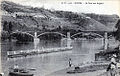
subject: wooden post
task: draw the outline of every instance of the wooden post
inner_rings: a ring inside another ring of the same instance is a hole
[[[1,56],[1,49],[0,50],[0,76],[2,76],[2,67]],[[0,37],[1,35],[1,28],[0,30]],[[1,39],[0,38],[0,40],[1,40]],[[1,44],[0,46],[1,47]]]
[[[0,76],[3,76],[2,70],[2,66],[1,57],[1,49],[0,52]]]
[[[1,48],[0,50],[0,76],[3,76],[2,70],[2,66],[1,55]],[[3,29],[3,27],[2,29],[0,25],[0,37],[1,37],[1,33]],[[1,26],[1,22],[0,24]],[[1,38],[0,39],[1,42]],[[1,14],[1,13],[0,12],[0,14]],[[1,21],[1,20],[0,19],[0,21]],[[1,47],[1,44],[0,46]]]

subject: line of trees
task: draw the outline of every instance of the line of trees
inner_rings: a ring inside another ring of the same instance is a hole
[[[3,40],[7,38],[9,39],[10,42],[11,40],[11,35],[10,35],[13,30],[13,26],[12,22],[10,22],[4,21],[3,24],[3,30],[1,39]],[[6,32],[5,33],[5,31],[6,31]]]
[[[13,26],[12,22],[10,22],[4,21],[3,24],[3,29],[4,31],[8,31],[9,33],[13,30]]]

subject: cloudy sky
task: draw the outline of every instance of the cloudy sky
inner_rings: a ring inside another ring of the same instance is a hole
[[[105,0],[107,1],[103,0],[97,0],[99,1],[93,0],[83,0],[85,1],[81,0],[7,0],[10,1],[24,5],[36,7],[44,7],[48,9],[62,10],[67,11],[71,11],[81,13],[90,13],[105,14],[116,14],[120,16],[120,7],[119,3],[120,5],[120,0]]]

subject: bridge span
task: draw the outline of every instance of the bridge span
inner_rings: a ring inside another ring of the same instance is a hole
[[[108,34],[109,32],[104,32],[101,34],[102,33],[90,32],[83,32],[85,31],[81,32],[77,32],[73,33],[70,32],[69,37],[67,36],[68,34],[67,33],[55,32],[39,32],[41,31],[35,32],[28,31],[24,32],[20,31],[17,31],[13,32],[9,35],[13,37],[12,38],[20,40],[21,39],[23,39],[24,40],[25,38],[25,41],[34,41],[34,38],[39,38],[39,39],[44,36],[49,38],[49,37],[53,36],[51,37],[62,38],[73,38],[71,39],[78,38],[84,38],[89,39],[93,38],[91,39],[98,38],[105,38],[105,35],[104,37],[105,33],[107,33],[107,39],[111,38],[112,37],[114,36],[112,34]],[[27,38],[29,40],[26,40]]]

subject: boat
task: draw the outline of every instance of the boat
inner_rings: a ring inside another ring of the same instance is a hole
[[[22,69],[17,69],[17,72],[16,69],[12,69],[9,73],[9,76],[31,76],[35,75],[26,70]]]

